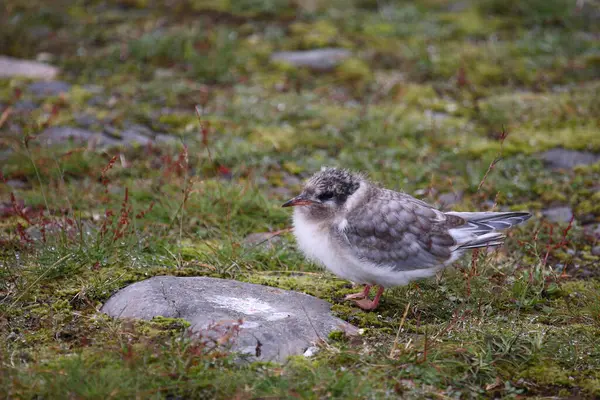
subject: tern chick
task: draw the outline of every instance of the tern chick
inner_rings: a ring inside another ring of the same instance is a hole
[[[309,258],[322,264],[334,274],[348,280],[365,285],[363,291],[345,298],[355,300],[358,306],[366,310],[375,309],[385,288],[404,285],[415,279],[430,277],[462,256],[468,249],[502,246],[505,236],[501,231],[530,219],[531,214],[526,212],[442,212],[430,205],[407,194],[382,188],[366,179],[363,175],[335,168],[323,168],[308,180],[301,194],[283,204],[283,207],[294,206],[293,220],[295,236],[300,249]],[[379,287],[374,300],[369,299],[370,288],[375,285]]]

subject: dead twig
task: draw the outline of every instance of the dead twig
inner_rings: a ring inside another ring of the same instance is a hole
[[[2,128],[2,127],[12,113],[12,107],[7,107],[2,113],[0,116],[0,128]]]
[[[499,138],[500,142],[500,149],[498,153],[494,159],[490,164],[487,170],[479,184],[476,192],[478,193],[483,186],[488,176],[498,162],[502,160],[503,151],[504,147],[504,142],[508,135],[508,131],[503,127]]]
[[[392,348],[389,355],[389,358],[393,358],[395,351],[396,351],[400,333],[402,329],[406,319],[411,302],[407,303],[407,304],[396,335]]]

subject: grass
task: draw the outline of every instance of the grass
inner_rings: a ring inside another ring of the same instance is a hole
[[[409,398],[521,397],[594,398],[600,395],[600,296],[598,240],[584,233],[587,224],[599,224],[599,164],[558,172],[547,169],[536,154],[555,147],[596,152],[600,149],[598,89],[599,81],[597,3],[562,0],[518,2],[485,1],[456,3],[434,0],[409,2],[345,1],[174,1],[169,8],[152,1],[99,1],[24,5],[11,0],[0,21],[0,45],[8,55],[26,57],[48,52],[72,89],[57,97],[35,97],[25,78],[0,79],[0,396],[8,398],[385,398],[401,396]],[[390,188],[403,190],[438,205],[442,194],[460,194],[453,210],[531,210],[536,216],[527,226],[511,231],[505,247],[494,253],[476,252],[434,278],[387,291],[377,312],[366,313],[341,299],[357,289],[303,259],[288,231],[291,216],[278,206],[300,190],[302,180],[325,164],[361,170]],[[314,358],[292,357],[285,363],[236,364],[234,355],[185,334],[186,321],[163,319],[136,322],[112,320],[97,311],[116,290],[136,281],[163,274],[229,278],[304,292],[331,302],[334,314],[362,328],[361,336],[350,338],[336,333]],[[118,131],[136,123],[177,138],[176,144],[97,150],[72,144],[51,148],[41,146],[36,136],[50,126],[84,126],[87,119],[95,131],[109,126]],[[354,57],[328,74],[268,63],[270,52],[334,46],[351,49]],[[576,215],[571,223],[551,223],[541,218],[542,209],[566,204]],[[248,247],[243,240],[251,233],[283,231],[276,245]],[[31,112],[19,107],[33,103]]]

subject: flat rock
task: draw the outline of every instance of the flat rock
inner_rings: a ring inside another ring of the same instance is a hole
[[[70,237],[78,237],[82,235],[86,238],[91,238],[97,231],[96,225],[89,221],[85,220],[75,225],[62,225],[58,223],[52,222],[46,224],[41,227],[37,226],[32,226],[26,229],[25,231],[33,241],[42,241],[46,238],[48,238],[62,234],[66,234]]]
[[[596,223],[594,224],[585,225],[584,228],[584,233],[589,236],[593,237],[596,239],[600,240],[600,223]]]
[[[95,125],[99,125],[100,123],[96,117],[92,115],[84,113],[77,113],[75,114],[74,115],[74,119],[77,125],[78,125],[83,128],[89,128]]]
[[[554,207],[543,210],[542,213],[544,217],[552,222],[569,222],[573,216],[573,211],[570,207],[566,206],[560,206],[558,207]]]
[[[555,148],[540,154],[540,158],[551,168],[556,169],[572,169],[576,166],[581,165],[591,165],[600,162],[600,154],[591,153],[591,152],[569,150],[560,148]]]
[[[10,179],[5,182],[9,187],[10,187],[14,189],[22,189],[29,188],[29,184],[25,181],[18,179]]]
[[[277,233],[271,232],[259,232],[250,234],[244,238],[243,245],[249,248],[257,247],[269,250],[274,248],[277,243],[281,242],[281,237]]]
[[[152,137],[153,132],[147,128],[139,126],[134,126],[121,131],[115,128],[107,125],[104,129],[104,133],[113,139],[121,141],[125,143],[132,144],[136,143],[142,145],[146,145],[153,142]]]
[[[331,315],[329,303],[306,294],[270,287],[231,280],[203,277],[186,277],[158,276],[131,285],[117,292],[104,304],[101,311],[113,317],[150,320],[154,317],[183,318],[191,323],[190,330],[202,337],[211,337],[214,326],[233,325],[240,329],[231,342],[232,350],[249,356],[251,361],[282,361],[288,356],[302,354],[321,339],[326,339],[329,333],[335,330],[341,330],[354,335],[358,330],[346,322]]]
[[[17,77],[17,76],[35,79],[43,79],[48,80],[55,79],[59,72],[58,68],[45,63],[35,61],[12,58],[13,57],[0,56],[0,77],[4,78]]]
[[[13,110],[17,112],[29,112],[35,110],[38,106],[37,104],[30,100],[18,100],[13,107]]]
[[[61,144],[71,141],[78,144],[87,144],[92,146],[105,147],[112,145],[118,145],[119,141],[108,137],[102,133],[79,128],[62,126],[55,126],[46,129],[36,137],[40,144],[47,145]]]
[[[115,146],[124,146],[145,145],[152,143],[170,144],[176,142],[176,138],[165,134],[158,134],[144,127],[131,127],[121,131],[115,128],[106,126],[104,132],[97,132],[81,128],[65,126],[55,126],[46,129],[37,136],[39,143],[45,145],[61,144],[70,141],[83,145],[103,149]]]
[[[29,91],[36,96],[57,96],[63,93],[67,93],[71,89],[71,85],[65,82],[61,81],[40,81],[38,82],[34,82],[29,85],[27,89]]]
[[[467,1],[460,1],[458,2],[453,2],[449,4],[446,8],[448,12],[455,13],[463,12],[464,11],[471,6],[471,3]]]
[[[343,61],[351,56],[351,51],[339,48],[324,48],[322,49],[303,51],[278,52],[271,54],[271,62],[284,62],[299,67],[307,67],[319,71],[328,71],[333,69]]]
[[[461,202],[463,198],[463,193],[460,191],[456,192],[447,192],[443,193],[438,196],[438,201],[440,204],[442,208],[447,208]]]
[[[9,158],[12,154],[12,150],[8,149],[0,149],[0,161],[3,161]]]

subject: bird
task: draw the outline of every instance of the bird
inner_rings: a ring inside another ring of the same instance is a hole
[[[405,285],[414,280],[433,276],[440,270],[456,261],[466,252],[471,249],[502,246],[506,236],[502,231],[524,222],[532,216],[529,212],[444,212],[425,202],[402,192],[387,189],[369,180],[364,174],[331,167],[324,167],[307,180],[300,194],[284,203],[281,207],[293,207],[293,231],[298,247],[307,258],[324,265],[327,270],[342,278],[364,286],[362,292],[346,296],[345,300],[353,300],[362,310],[375,310],[378,306],[385,288]],[[370,299],[371,287],[378,287],[374,299]]]

